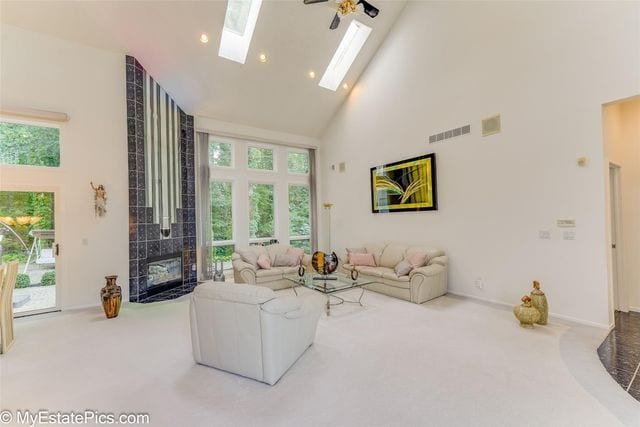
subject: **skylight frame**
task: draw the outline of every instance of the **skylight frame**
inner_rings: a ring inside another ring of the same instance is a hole
[[[319,86],[334,91],[339,87],[367,40],[372,30],[372,28],[354,19],[351,22],[319,83]]]
[[[244,31],[241,35],[237,30],[233,28],[231,22],[228,18],[230,13],[230,7],[233,2],[241,1],[243,0],[228,0],[227,11],[221,37],[218,55],[223,58],[242,64],[246,63],[246,59],[263,0],[251,0],[251,4],[246,17],[246,23]]]

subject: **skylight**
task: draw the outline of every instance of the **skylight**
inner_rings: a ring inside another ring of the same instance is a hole
[[[262,0],[228,0],[227,8],[218,56],[240,63],[244,65],[261,6]]]
[[[348,71],[367,39],[371,31],[371,28],[354,19],[350,24],[332,59],[319,83],[319,86],[335,91],[338,87]]]

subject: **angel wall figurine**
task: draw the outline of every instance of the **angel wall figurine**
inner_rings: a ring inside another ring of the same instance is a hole
[[[101,184],[95,187],[91,181],[91,187],[94,191],[95,215],[101,217],[105,215],[107,211],[106,206],[107,197],[106,196],[106,191],[103,185]]]

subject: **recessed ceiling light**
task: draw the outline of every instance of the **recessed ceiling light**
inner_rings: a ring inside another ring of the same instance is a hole
[[[245,63],[248,51],[261,7],[262,0],[228,0],[223,30],[220,43],[219,56],[242,64]]]
[[[207,34],[206,33],[202,33],[200,37],[200,41],[203,43],[208,43],[209,39]]]
[[[370,34],[372,29],[356,20],[353,20],[350,24],[332,59],[319,83],[319,86],[335,91],[345,76]]]
[[[263,63],[267,62],[267,58],[266,54],[262,53],[259,56],[259,61]]]
[[[316,75],[315,72],[316,71],[311,70],[308,74],[309,78],[314,79]]]
[[[343,89],[347,90],[349,89],[349,85],[346,83],[345,83],[342,85]]]

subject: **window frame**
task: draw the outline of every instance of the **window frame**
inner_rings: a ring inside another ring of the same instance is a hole
[[[59,166],[28,165],[14,164],[8,164],[0,163],[0,168],[8,168],[23,169],[27,168],[33,170],[58,171],[63,167],[63,128],[60,123],[43,120],[31,119],[19,119],[0,114],[0,122],[29,126],[52,128],[58,129],[58,142],[59,162]]]
[[[267,173],[276,175],[280,172],[278,170],[277,151],[277,147],[272,145],[260,143],[250,141],[246,141],[246,165],[247,171],[256,173]],[[249,166],[249,152],[251,148],[265,149],[269,149],[272,153],[273,169],[261,169],[253,168]]]
[[[224,137],[219,137],[213,134],[208,134],[207,149],[208,149],[207,156],[207,162],[210,168],[216,170],[236,170],[236,155],[235,151],[236,145],[235,143],[236,142]],[[230,145],[231,149],[231,162],[230,166],[224,166],[214,165],[209,162],[209,151],[211,146],[212,138],[214,141],[212,142],[218,142]]]
[[[287,163],[286,168],[287,174],[295,176],[301,176],[310,177],[310,173],[311,167],[310,162],[309,149],[303,149],[291,147],[287,147],[286,154]],[[307,155],[308,165],[308,169],[306,173],[294,172],[289,171],[289,166],[288,161],[289,157],[289,153],[301,153]]]

